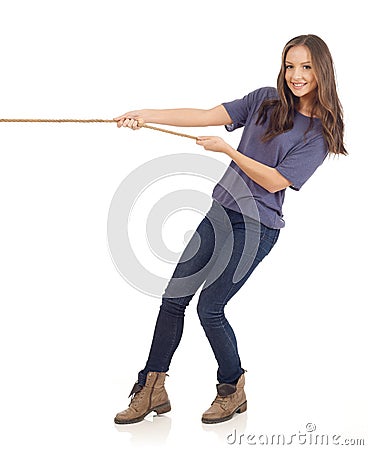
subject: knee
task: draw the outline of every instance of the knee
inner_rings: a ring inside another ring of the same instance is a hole
[[[169,297],[162,297],[161,310],[176,315],[183,315],[187,306],[188,306],[190,299],[188,299],[184,297],[173,298]]]
[[[224,312],[222,307],[218,308],[211,302],[207,302],[200,298],[197,307],[197,312],[200,322],[202,326],[209,326],[217,324],[223,316]]]
[[[201,325],[204,326],[206,322],[206,317],[207,313],[203,307],[198,303],[197,308],[197,312]]]

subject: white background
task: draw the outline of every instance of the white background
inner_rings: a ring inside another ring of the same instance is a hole
[[[0,1],[1,70],[0,118],[112,118],[134,108],[209,107],[238,98],[259,87],[275,84],[283,45],[292,37],[306,33],[318,34],[327,42],[334,57],[340,98],[345,109],[346,143],[351,155],[328,160],[299,193],[288,190],[284,213],[287,222],[277,246],[227,308],[228,317],[237,334],[243,366],[247,369],[248,412],[220,426],[202,426],[199,418],[215,397],[216,364],[195,312],[196,296],[187,311],[183,340],[173,360],[167,385],[173,411],[163,417],[149,417],[141,424],[117,428],[113,422],[114,414],[127,406],[129,391],[146,359],[160,301],[136,291],[118,274],[110,257],[106,235],[107,217],[111,199],[122,180],[134,169],[153,158],[177,152],[204,152],[193,141],[148,130],[134,132],[106,124],[92,125],[0,124],[0,194],[1,198],[0,245],[1,282],[0,339],[1,344],[0,447],[8,449],[117,449],[139,447],[179,448],[191,446],[229,447],[230,433],[289,435],[304,431],[306,423],[315,423],[318,432],[366,439],[367,407],[366,316],[366,113],[366,15],[364,2],[313,1],[195,1],[39,0]],[[241,135],[220,129],[184,130],[196,134],[218,134],[236,146]],[[167,238],[175,242],[176,227],[166,227]],[[225,156],[211,153],[212,157],[228,163]],[[176,239],[182,241],[182,229]]]

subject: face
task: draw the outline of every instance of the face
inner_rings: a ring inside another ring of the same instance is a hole
[[[306,100],[308,96],[311,96],[317,87],[317,81],[313,67],[311,55],[308,47],[302,45],[298,46],[294,46],[287,52],[285,62],[285,79],[288,86],[294,95],[302,99]]]

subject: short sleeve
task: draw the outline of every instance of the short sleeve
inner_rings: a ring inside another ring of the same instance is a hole
[[[252,92],[240,99],[235,100],[228,102],[222,103],[229,115],[232,120],[231,124],[225,126],[226,130],[231,132],[241,127],[245,126],[249,117],[257,110],[264,100],[271,98],[275,98],[277,94],[275,88],[268,87],[270,88],[261,88],[256,90]]]
[[[246,122],[249,112],[249,100],[247,95],[241,99],[233,100],[235,101],[223,103],[223,105],[232,120],[232,123],[228,125],[225,125],[226,130],[230,132],[234,130],[244,126]]]
[[[323,162],[328,154],[327,146],[322,135],[318,135],[311,139],[311,140],[298,145],[289,151],[281,162],[275,167],[279,173],[292,183],[291,188],[299,191],[303,185]]]

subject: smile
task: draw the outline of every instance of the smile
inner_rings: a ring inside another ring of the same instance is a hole
[[[290,83],[295,87],[293,88],[299,89],[303,88],[307,83]]]

